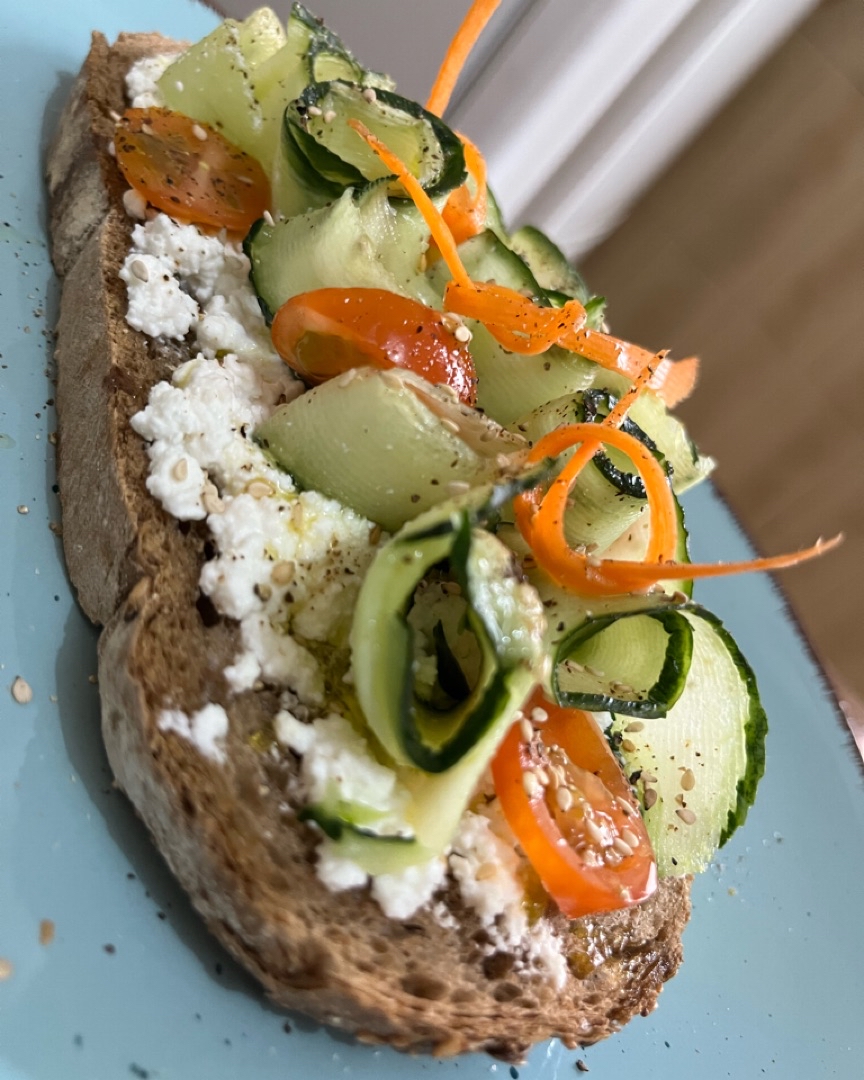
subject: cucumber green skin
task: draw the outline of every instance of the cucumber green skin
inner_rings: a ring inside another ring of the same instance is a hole
[[[560,705],[592,711],[603,711],[644,719],[663,717],[679,699],[684,689],[692,658],[693,632],[688,620],[677,611],[667,609],[624,612],[589,618],[563,638],[559,644],[553,663],[552,687],[555,698]],[[576,653],[580,645],[620,620],[639,617],[649,618],[661,624],[668,636],[661,669],[654,683],[640,692],[640,697],[636,700],[619,696],[611,692],[607,694],[562,691],[559,685],[558,671],[561,664]]]
[[[750,702],[750,712],[745,724],[745,742],[747,757],[747,769],[737,784],[737,799],[735,808],[730,811],[725,825],[720,834],[719,844],[721,848],[745,821],[750,808],[754,804],[757,787],[765,772],[765,746],[768,729],[767,715],[762,705],[755,674],[732,636],[719,618],[705,608],[698,607],[699,616],[712,626],[729,651],[745,685]],[[698,606],[693,605],[694,612]]]
[[[339,194],[345,187],[361,185],[374,178],[365,175],[356,165],[336,155],[305,130],[304,119],[310,106],[327,108],[329,94],[350,101],[351,95],[355,95],[367,110],[371,107],[363,100],[361,87],[339,80],[308,85],[299,98],[288,106],[284,115],[283,144],[292,165],[306,179],[310,174],[318,176],[323,191],[329,194]],[[393,110],[426,122],[438,144],[443,163],[431,182],[427,181],[423,187],[431,197],[444,195],[463,183],[467,177],[461,140],[438,117],[422,108],[419,104],[387,90],[379,89],[375,93],[380,104]],[[338,99],[328,103],[331,108],[339,104]]]
[[[767,720],[753,672],[720,619],[699,605],[689,603],[678,609],[712,635],[711,655],[725,656],[722,665],[739,680],[738,685],[717,683],[712,689],[720,696],[706,702],[704,695],[713,680],[711,676],[688,706],[685,694],[668,717],[646,721],[644,731],[623,737],[630,717],[615,715],[610,731],[612,743],[623,760],[625,770],[636,782],[644,771],[659,772],[656,803],[645,810],[646,825],[654,847],[661,877],[703,871],[718,847],[722,847],[745,820],[765,768],[765,744]],[[679,790],[677,769],[684,761],[702,778],[686,796],[687,805],[696,807],[696,824],[680,820],[674,799]],[[662,728],[652,734],[653,725],[673,724],[664,734]],[[727,772],[737,760],[736,775]]]

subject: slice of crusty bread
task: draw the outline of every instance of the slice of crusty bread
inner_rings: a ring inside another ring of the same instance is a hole
[[[123,184],[109,151],[114,113],[124,109],[123,77],[132,60],[177,46],[156,35],[123,35],[112,48],[98,33],[63,117],[48,163],[54,262],[63,284],[58,336],[59,478],[68,569],[86,614],[104,627],[99,650],[104,739],[117,780],[134,804],[168,863],[216,937],[257,977],[273,1001],[354,1033],[362,1040],[444,1055],[479,1049],[515,1061],[535,1042],[557,1034],[568,1046],[593,1043],[654,1008],[658,993],[681,962],[681,932],[689,914],[688,882],[666,880],[653,899],[633,910],[572,922],[555,915],[556,931],[567,936],[571,975],[562,993],[539,977],[516,974],[513,955],[488,952],[488,936],[453,888],[447,898],[460,926],[449,930],[424,911],[405,924],[388,919],[363,890],[331,895],[314,873],[315,834],[299,822],[283,796],[295,759],[262,752],[262,733],[271,732],[278,695],[267,689],[231,696],[222,673],[239,646],[236,625],[219,617],[198,593],[199,570],[208,553],[205,527],[171,519],[146,492],[147,459],[144,444],[129,426],[130,417],[145,405],[149,389],[176,365],[179,350],[158,344],[126,326],[126,291],[118,276],[132,226],[122,207]],[[192,713],[209,701],[223,703],[231,718],[225,766],[202,757],[189,742],[158,730],[156,715],[167,705]]]

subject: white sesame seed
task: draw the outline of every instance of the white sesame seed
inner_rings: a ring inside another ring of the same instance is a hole
[[[374,103],[377,99],[377,95],[375,89],[371,87],[368,87],[363,90],[362,95],[363,99],[369,103]]]
[[[189,466],[188,465],[188,460],[184,457],[176,462],[171,471],[172,478],[180,482],[181,482],[187,479]]]
[[[333,110],[327,110],[323,115],[323,119],[325,123],[329,124],[333,122],[336,118],[337,113]]]
[[[538,797],[542,794],[543,788],[539,780],[533,771],[529,769],[523,772],[522,782],[524,791],[530,800]]]
[[[658,799],[658,795],[655,789],[651,788],[645,788],[644,793],[644,806],[646,810],[650,810],[654,806]]]
[[[557,788],[556,796],[556,800],[559,808],[565,812],[571,809],[573,802],[573,795],[571,790],[564,786]]]
[[[459,425],[455,420],[445,417],[440,420],[443,427],[455,434],[460,434],[460,429]]]
[[[687,768],[684,771],[681,777],[680,783],[683,790],[690,791],[695,787],[696,783],[695,775],[691,769]]]
[[[545,768],[539,765],[535,767],[534,771],[539,781],[543,787],[549,786],[550,780],[549,775]]]
[[[544,709],[540,707],[534,707],[531,712],[531,720],[536,724],[541,724],[548,720],[548,712]]]
[[[249,482],[245,487],[245,491],[255,499],[265,498],[273,494],[274,490],[273,484],[266,480],[260,479],[256,479]]]
[[[147,212],[147,203],[141,194],[134,189],[130,188],[125,191],[123,195],[123,200],[124,208],[128,216],[138,220],[144,220]]]
[[[448,312],[444,312],[441,317],[441,321],[444,328],[451,332],[455,332],[457,328],[463,325],[460,317],[454,313]]]
[[[147,282],[150,276],[147,264],[142,259],[136,259],[131,262],[130,267],[131,273],[139,280],[143,282]]]
[[[26,504],[22,504],[17,507],[17,512],[21,515],[25,515],[29,514],[29,508]]]
[[[628,753],[632,753],[636,750],[636,746],[631,740],[627,739],[623,739],[621,743],[621,749]]]
[[[33,693],[31,686],[20,676],[16,676],[11,687],[11,692],[15,701],[20,704],[26,704],[32,701]]]
[[[488,880],[495,877],[497,874],[497,869],[494,863],[488,862],[480,865],[474,873],[474,877],[476,881],[481,881]]]
[[[454,497],[465,493],[470,490],[470,484],[463,481],[453,481],[447,484],[448,493]]]
[[[586,818],[586,829],[591,840],[596,844],[603,844],[604,836],[602,831],[591,818]]]
[[[617,803],[624,814],[628,816],[635,816],[637,812],[633,806],[624,798],[618,798]]]
[[[107,146],[107,152],[112,158],[116,158],[116,148],[114,140],[110,140]]]
[[[630,856],[634,853],[632,847],[621,837],[616,837],[613,841],[613,849],[620,855],[624,857]]]
[[[202,496],[202,503],[205,510],[208,514],[216,514],[221,513],[224,509],[224,504],[212,482],[208,481],[205,486]]]
[[[691,809],[687,808],[676,809],[676,814],[685,824],[690,825],[694,824],[696,820],[696,815]]]
[[[195,138],[202,142],[207,140],[208,134],[206,130],[197,123],[192,126],[192,132]]]
[[[309,116],[317,117],[323,115],[321,108],[315,105],[311,105],[307,107],[307,112]]]
[[[277,585],[287,585],[293,580],[296,568],[294,562],[290,560],[282,560],[274,565],[271,571],[270,577],[272,582]]]
[[[621,838],[632,850],[638,847],[640,842],[639,837],[633,831],[628,828],[624,828],[621,832]]]
[[[523,717],[523,718],[520,722],[520,729],[523,741],[530,743],[534,736],[534,729],[530,721]]]
[[[641,777],[644,783],[652,784],[657,782],[657,777],[653,774],[647,770],[643,770]]]
[[[645,724],[641,721],[633,721],[627,725],[624,729],[625,732],[630,733],[635,733],[644,730]]]
[[[262,217],[268,226],[275,226],[275,221],[272,215],[269,210],[264,210]]]
[[[466,326],[463,325],[456,328],[454,332],[454,336],[459,342],[464,344],[470,342],[473,337],[471,330]]]

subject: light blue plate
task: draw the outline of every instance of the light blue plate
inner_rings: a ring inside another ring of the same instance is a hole
[[[75,606],[49,522],[59,517],[49,433],[53,430],[50,333],[56,315],[57,288],[47,256],[40,156],[95,26],[106,32],[158,29],[173,36],[202,36],[215,16],[183,0],[19,1],[0,15],[0,205],[2,268],[0,275],[0,597],[0,954],[15,970],[0,986],[0,1080],[113,1080],[148,1076],[158,1080],[283,1080],[287,1077],[510,1077],[511,1068],[479,1056],[443,1063],[364,1048],[294,1016],[287,1020],[267,1005],[255,985],[212,942],[163,866],[127,803],[114,789],[99,741],[94,632]],[[635,1020],[620,1036],[577,1055],[555,1043],[537,1048],[519,1074],[539,1080],[573,1076],[577,1056],[604,1080],[636,1076],[683,1080],[693,1077],[860,1077],[864,1072],[864,1024],[861,1019],[864,871],[864,801],[861,768],[817,668],[769,582],[749,577],[701,588],[699,597],[725,619],[758,673],[771,725],[767,776],[749,822],[695,887],[694,917],[685,937],[686,964],[665,990],[654,1016]],[[748,549],[730,516],[711,491],[701,490],[687,501],[697,558],[743,557]],[[34,689],[31,704],[16,704],[8,690],[19,673]],[[40,920],[56,925],[54,943],[39,944]]]

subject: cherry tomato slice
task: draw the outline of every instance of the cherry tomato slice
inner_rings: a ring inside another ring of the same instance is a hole
[[[565,915],[575,917],[627,907],[648,898],[657,887],[656,865],[648,835],[627,781],[595,720],[587,713],[554,705],[537,691],[524,710],[529,719],[533,709],[543,709],[549,719],[535,725],[532,741],[526,742],[519,723],[512,727],[491,763],[495,789],[512,832],[550,895]],[[544,775],[551,780],[545,787],[541,780]]]
[[[282,358],[306,381],[313,384],[320,383],[353,367],[370,366],[382,369],[397,367],[408,368],[434,384],[451,386],[465,404],[474,405],[476,398],[476,375],[471,354],[442,321],[442,314],[414,300],[377,288],[324,288],[295,296],[281,306],[272,324],[272,342]]]
[[[270,204],[269,182],[263,170],[255,159],[231,143],[211,127],[165,108],[128,109],[118,122],[115,134],[116,160],[127,182],[152,205],[178,219],[245,234]]]

